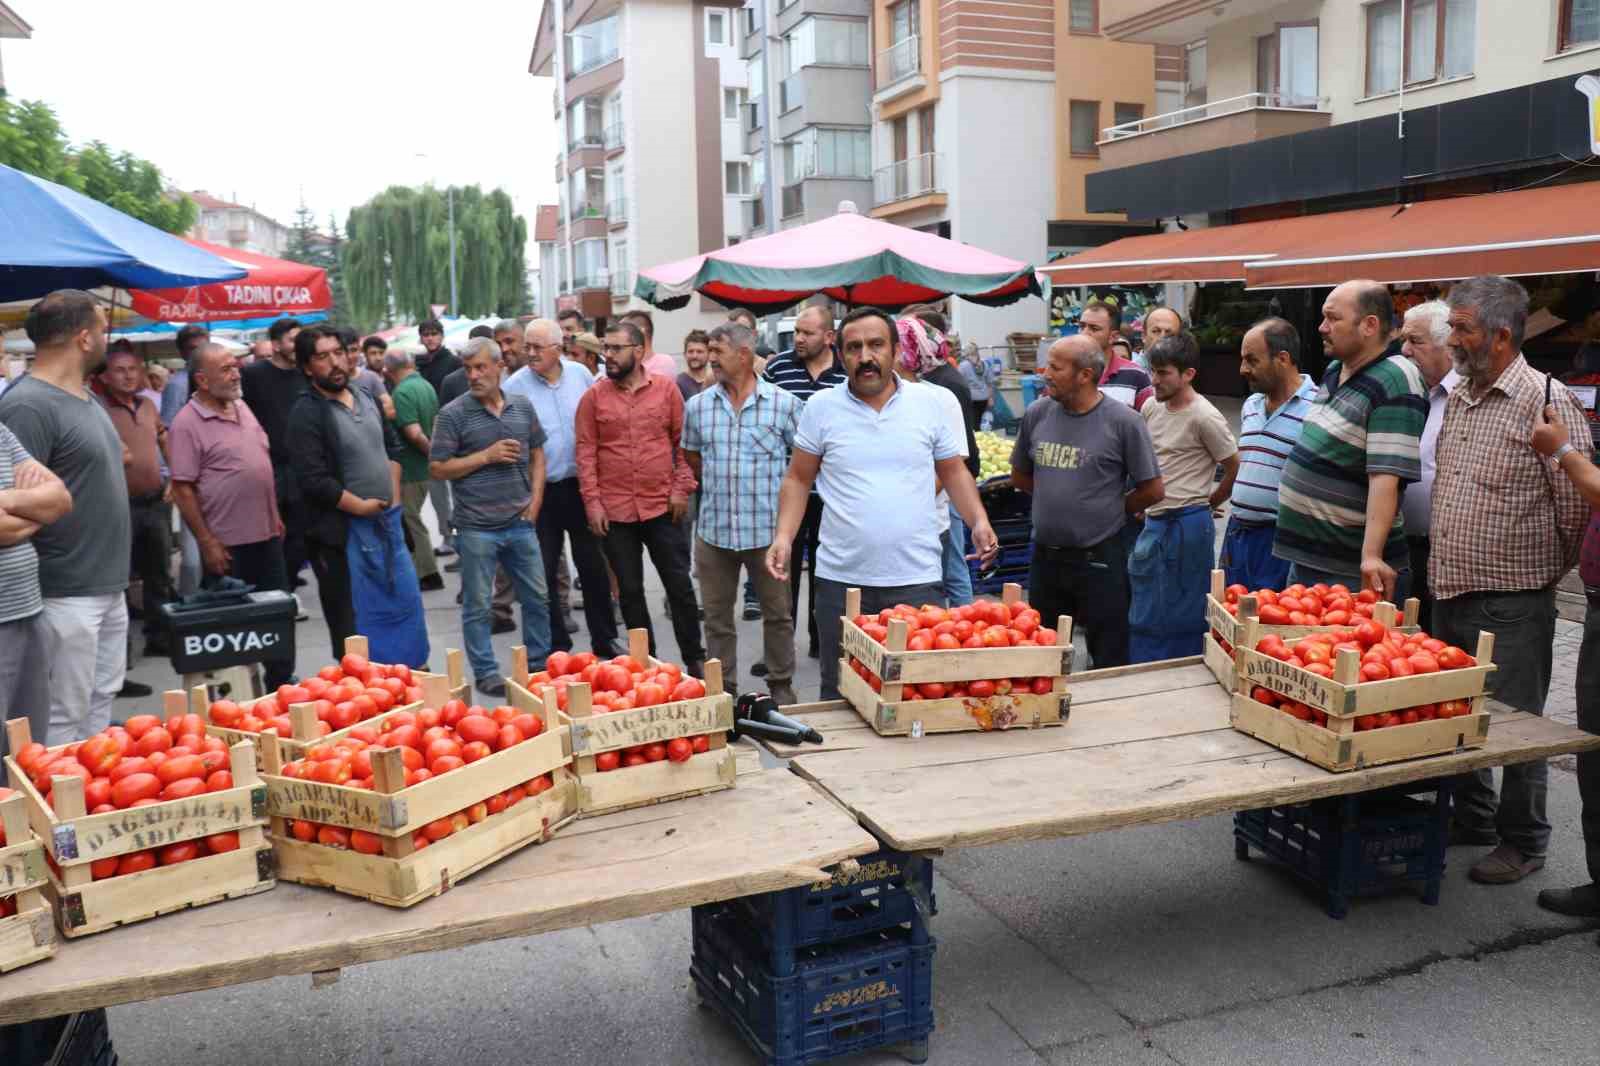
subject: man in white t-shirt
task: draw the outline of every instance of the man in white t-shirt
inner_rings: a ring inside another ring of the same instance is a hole
[[[841,617],[847,587],[860,587],[863,611],[874,612],[898,603],[941,603],[943,574],[937,489],[941,483],[970,531],[975,551],[987,563],[996,555],[998,544],[963,458],[963,439],[947,416],[940,388],[897,381],[894,369],[897,340],[893,318],[877,308],[858,308],[845,318],[840,329],[842,358],[849,376],[846,388],[819,392],[806,404],[781,492],[777,528],[767,555],[768,570],[787,582],[791,547],[814,483],[825,504],[816,559],[818,625],[823,699],[838,698]]]

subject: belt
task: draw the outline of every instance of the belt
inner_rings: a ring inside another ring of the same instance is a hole
[[[130,505],[148,505],[162,502],[164,494],[164,490],[155,491],[157,492],[135,497],[130,497]]]
[[[1229,524],[1237,526],[1243,529],[1252,530],[1270,529],[1275,527],[1276,523],[1269,521],[1253,521],[1244,519],[1234,515],[1229,515]]]
[[[1088,547],[1057,546],[1035,543],[1035,552],[1044,554],[1055,559],[1072,560],[1085,560],[1095,558],[1105,546],[1115,540],[1119,534]]]

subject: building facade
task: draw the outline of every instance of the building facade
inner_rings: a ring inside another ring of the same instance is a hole
[[[1170,54],[1149,44],[1112,41],[1101,32],[1099,4],[1093,0],[873,0],[873,215],[1036,264],[1150,228],[1130,229],[1120,211],[1093,210],[1085,201],[1084,178],[1101,166],[1095,133],[1100,127],[1153,113],[1157,105],[1157,74],[1163,57],[1170,66]],[[957,300],[952,307],[956,331],[984,345],[1003,343],[1011,332],[1043,332],[1046,313],[1042,301],[1025,300],[1005,308],[984,308]]]
[[[218,198],[203,190],[196,190],[187,194],[196,204],[198,211],[196,223],[187,236],[214,244],[281,258],[289,247],[291,230],[253,208]]]
[[[2,0],[0,0],[0,39],[8,38],[27,39],[32,37],[32,27],[26,22]],[[6,90],[3,63],[0,59],[0,96],[5,96]]]
[[[577,306],[586,316],[603,321],[643,304],[632,295],[637,270],[721,248],[740,233],[741,204],[750,184],[750,163],[738,133],[746,73],[736,42],[738,10],[734,2],[655,0],[546,0],[528,68],[533,75],[553,79],[552,108],[561,133],[554,172],[560,192],[552,241],[540,241],[540,298],[555,307]],[[726,311],[698,298],[677,312],[654,312],[659,350],[676,352],[686,331],[726,318]]]

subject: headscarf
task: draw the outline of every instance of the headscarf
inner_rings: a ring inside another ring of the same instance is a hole
[[[896,325],[899,341],[898,361],[903,368],[920,376],[947,363],[949,348],[947,339],[944,334],[915,317],[907,315],[898,319]]]

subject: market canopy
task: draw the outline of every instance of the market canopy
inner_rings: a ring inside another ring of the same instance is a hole
[[[273,318],[284,315],[304,315],[328,310],[332,300],[325,269],[186,238],[185,242],[248,272],[242,278],[209,284],[156,290],[133,289],[130,293],[132,310],[155,322],[212,323]]]
[[[0,165],[0,301],[32,299],[62,288],[89,289],[104,285],[148,289],[211,283],[244,277],[246,270],[64,186]]]
[[[670,310],[684,306],[696,291],[727,306],[743,307],[759,314],[782,310],[820,292],[847,304],[876,306],[890,311],[955,295],[982,305],[1001,306],[1042,292],[1033,266],[932,234],[861,216],[847,200],[832,217],[640,272],[634,294],[655,306]]]
[[[1298,218],[1279,221],[1247,223],[1127,237],[1045,265],[1040,271],[1055,285],[1157,284],[1167,282],[1199,282],[1244,281],[1246,261],[1271,258],[1292,237],[1296,224],[1304,220]]]

